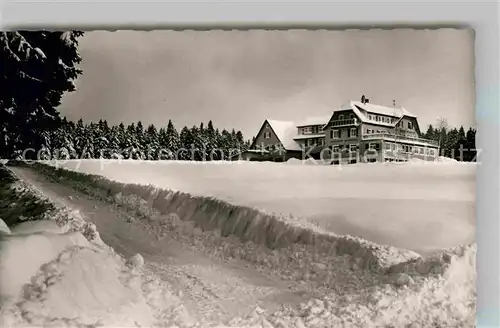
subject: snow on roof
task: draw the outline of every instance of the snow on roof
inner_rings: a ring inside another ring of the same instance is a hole
[[[370,119],[363,111],[371,113],[389,116],[394,117],[399,119],[404,116],[417,117],[402,107],[392,107],[384,106],[368,103],[363,104],[362,102],[358,101],[351,101],[348,103],[342,105],[340,109],[336,110],[346,110],[350,109],[359,117],[362,122],[367,123],[373,123],[385,126],[392,127],[400,120],[397,120],[391,123],[387,122],[379,121],[374,120],[376,119]]]
[[[311,117],[310,117],[298,122],[297,127],[306,126],[318,125],[322,125],[327,124],[331,116],[331,114],[327,116]]]
[[[270,125],[274,132],[281,142],[285,150],[301,150],[301,149],[298,143],[294,141],[294,137],[297,135],[297,131],[296,124],[292,121],[286,121],[272,120],[268,119],[267,121]]]
[[[368,103],[363,103],[359,101],[351,101],[352,106],[357,106],[367,111],[368,112],[383,115],[391,116],[399,118],[406,115],[406,116],[417,117],[412,114],[402,107],[394,107],[384,106]]]
[[[325,137],[325,133],[319,133],[315,134],[310,134],[298,135],[293,139],[296,140],[300,140],[314,138],[318,138]]]

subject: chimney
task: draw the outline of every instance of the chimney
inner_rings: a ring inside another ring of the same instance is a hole
[[[369,99],[367,97],[365,100],[365,103],[369,103]]]
[[[393,107],[396,107],[396,100],[393,100]]]
[[[363,103],[364,105],[365,101],[365,97],[363,94],[361,98],[361,103]]]

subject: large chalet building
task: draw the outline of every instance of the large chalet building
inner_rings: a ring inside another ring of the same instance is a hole
[[[438,156],[439,148],[437,141],[422,138],[417,117],[402,107],[396,107],[394,102],[392,107],[371,104],[363,95],[360,101],[351,101],[333,112],[330,117],[308,119],[303,122],[279,121],[266,119],[257,134],[254,141],[249,150],[237,156],[240,160],[285,161],[291,158],[303,159],[312,158],[324,160],[333,164],[346,163],[390,161],[405,161],[413,157],[425,160],[433,160]]]

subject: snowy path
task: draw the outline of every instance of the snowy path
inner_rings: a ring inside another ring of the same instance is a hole
[[[50,198],[57,204],[66,206],[73,209],[78,209],[85,219],[95,224],[103,241],[123,256],[128,257],[138,253],[144,257],[146,271],[171,286],[181,299],[187,313],[182,321],[199,322],[205,326],[214,323],[221,323],[232,318],[249,314],[258,306],[273,312],[281,303],[296,304],[304,300],[305,294],[295,292],[292,283],[283,281],[274,276],[259,272],[254,268],[234,261],[230,263],[206,256],[193,250],[167,235],[160,238],[138,221],[126,222],[123,218],[124,213],[107,204],[99,202],[75,191],[70,188],[47,180],[30,169],[16,167],[11,169],[23,180]]]

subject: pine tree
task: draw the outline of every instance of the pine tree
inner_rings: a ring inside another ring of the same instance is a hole
[[[214,154],[214,160],[221,160],[225,159],[224,150],[221,145],[222,136],[218,128],[216,128],[214,133],[213,142],[212,140],[213,146],[212,150]]]
[[[236,144],[237,148],[242,148],[244,145],[245,141],[243,135],[241,131],[237,131],[236,136]]]
[[[239,139],[237,134],[234,128],[233,128],[231,132],[230,141],[230,147],[227,152],[227,159],[229,159],[236,154],[238,154],[240,148],[239,143]]]
[[[424,133],[424,138],[431,140],[437,140],[434,128],[433,128],[432,124],[430,124],[425,134]]]
[[[137,150],[137,147],[136,149],[138,143],[136,137],[136,128],[134,123],[132,123],[127,126],[124,140],[123,141],[122,150],[123,148],[123,154],[124,158],[130,159],[134,159],[135,154]]]
[[[465,133],[463,126],[461,126],[458,131],[457,136],[457,140],[454,149],[455,158],[460,161],[461,161],[465,160],[465,156],[467,149],[467,143]]]
[[[74,135],[74,126],[73,122],[68,122],[65,116],[62,120],[61,126],[55,131],[52,138],[53,142],[52,146],[53,146],[51,153],[52,153],[52,158],[57,159],[70,159],[75,152],[73,137]]]
[[[178,159],[178,154],[181,147],[181,141],[179,134],[175,128],[171,120],[169,120],[165,134],[165,138],[164,145],[166,151],[167,157],[167,159]],[[183,145],[182,145],[183,148],[185,146]]]
[[[227,161],[230,157],[230,152],[232,148],[232,144],[233,142],[231,134],[225,129],[223,129],[220,136],[219,143],[219,147],[223,152],[224,155],[222,159]]]
[[[181,131],[180,136],[180,140],[181,148],[178,154],[178,159],[181,160],[190,160],[191,158],[191,151],[194,144],[194,141],[192,133],[190,129],[185,126]]]
[[[74,138],[75,152],[72,156],[72,158],[79,159],[85,158],[88,147],[88,139],[86,126],[84,124],[82,119],[79,119],[76,125]]]
[[[214,129],[212,121],[210,120],[205,131],[204,136],[206,151],[206,152],[208,156],[207,160],[220,160],[222,156],[217,146],[216,133],[215,129]]]
[[[475,161],[477,153],[476,146],[475,138],[476,132],[473,128],[469,128],[469,129],[466,134],[466,140],[467,150],[466,155],[464,160],[469,161]]]
[[[165,127],[161,127],[158,132],[159,151],[158,155],[158,159],[161,160],[165,160],[172,159],[172,153],[168,151],[166,146],[167,142],[167,135]]]
[[[158,153],[160,149],[158,134],[156,127],[152,124],[150,124],[147,129],[145,136],[145,142],[146,140],[145,148],[147,156],[145,157],[149,160],[158,160]]]
[[[190,149],[190,152],[191,160],[198,161],[205,160],[205,148],[203,135],[201,133],[202,130],[197,127],[198,126],[193,126],[191,129],[191,134],[193,142],[188,149]],[[203,124],[201,124],[201,128],[203,128]]]
[[[123,136],[124,131],[124,127],[122,123],[119,124],[121,125],[116,126],[112,126],[109,130],[109,132],[106,137],[109,143],[108,144],[109,151],[108,154],[109,158],[114,159],[119,159],[120,157],[120,141]]]
[[[66,92],[71,92],[76,90],[72,81],[82,72],[75,67],[81,60],[77,50],[77,38],[84,34],[78,31],[66,32],[36,31],[15,31],[11,32],[0,32],[0,60],[1,64],[0,97],[0,158],[11,158],[21,155],[25,149],[32,148],[36,151],[42,148],[49,135],[60,127],[61,121],[59,114],[55,108],[60,105],[62,96]],[[34,153],[26,153],[26,156],[34,158]]]
[[[96,126],[95,124],[93,130],[94,138],[93,142],[94,154],[93,158],[110,158],[108,134],[109,136],[109,127],[106,120],[100,120]]]
[[[446,154],[446,144],[445,146],[447,132],[448,128],[448,124],[445,118],[439,118],[437,122],[437,129],[436,131],[437,139],[440,149],[440,155]]]
[[[138,121],[136,125],[135,134],[135,142],[134,147],[135,151],[134,154],[134,159],[144,159],[145,157],[145,149],[144,130],[143,125],[141,121]]]
[[[112,148],[114,148],[114,153],[112,157],[113,158],[121,159],[123,158],[127,158],[127,152],[126,154],[127,144],[127,131],[123,123],[121,122],[116,128],[116,134],[113,138],[109,139],[111,144],[116,143],[116,146]]]
[[[452,128],[446,135],[444,144],[444,148],[445,156],[448,157],[456,159],[455,158],[460,154],[455,154],[455,152],[454,151],[458,142],[458,131],[456,128]]]

